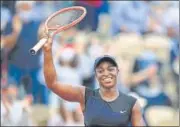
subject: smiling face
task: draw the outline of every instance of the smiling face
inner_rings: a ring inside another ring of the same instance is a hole
[[[100,85],[100,87],[108,88],[112,88],[116,86],[117,80],[117,76],[119,71],[117,67],[112,64],[113,63],[106,61],[104,61],[100,63],[97,67],[95,71],[96,71],[96,77]]]

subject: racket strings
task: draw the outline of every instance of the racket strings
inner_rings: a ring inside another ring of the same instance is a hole
[[[48,27],[51,28],[58,28],[64,26],[65,26],[72,23],[74,21],[78,19],[84,12],[85,11],[79,10],[69,10],[64,12],[63,12],[56,15],[51,19],[49,21],[47,24]]]

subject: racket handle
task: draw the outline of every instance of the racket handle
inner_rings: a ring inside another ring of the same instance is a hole
[[[34,47],[30,49],[30,54],[32,55],[36,55],[36,54],[41,47],[42,49],[42,46],[46,43],[47,39],[48,38],[44,38],[40,40]]]

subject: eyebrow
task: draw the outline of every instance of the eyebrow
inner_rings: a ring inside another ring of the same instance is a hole
[[[113,65],[108,65],[108,67],[106,68],[117,67]],[[97,67],[98,70],[103,69],[102,67]]]

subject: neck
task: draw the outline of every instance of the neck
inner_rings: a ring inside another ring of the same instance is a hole
[[[100,94],[103,99],[107,101],[111,101],[116,99],[119,95],[119,92],[117,88],[115,87],[109,89],[108,87],[108,89],[106,88],[101,87],[99,91]]]

